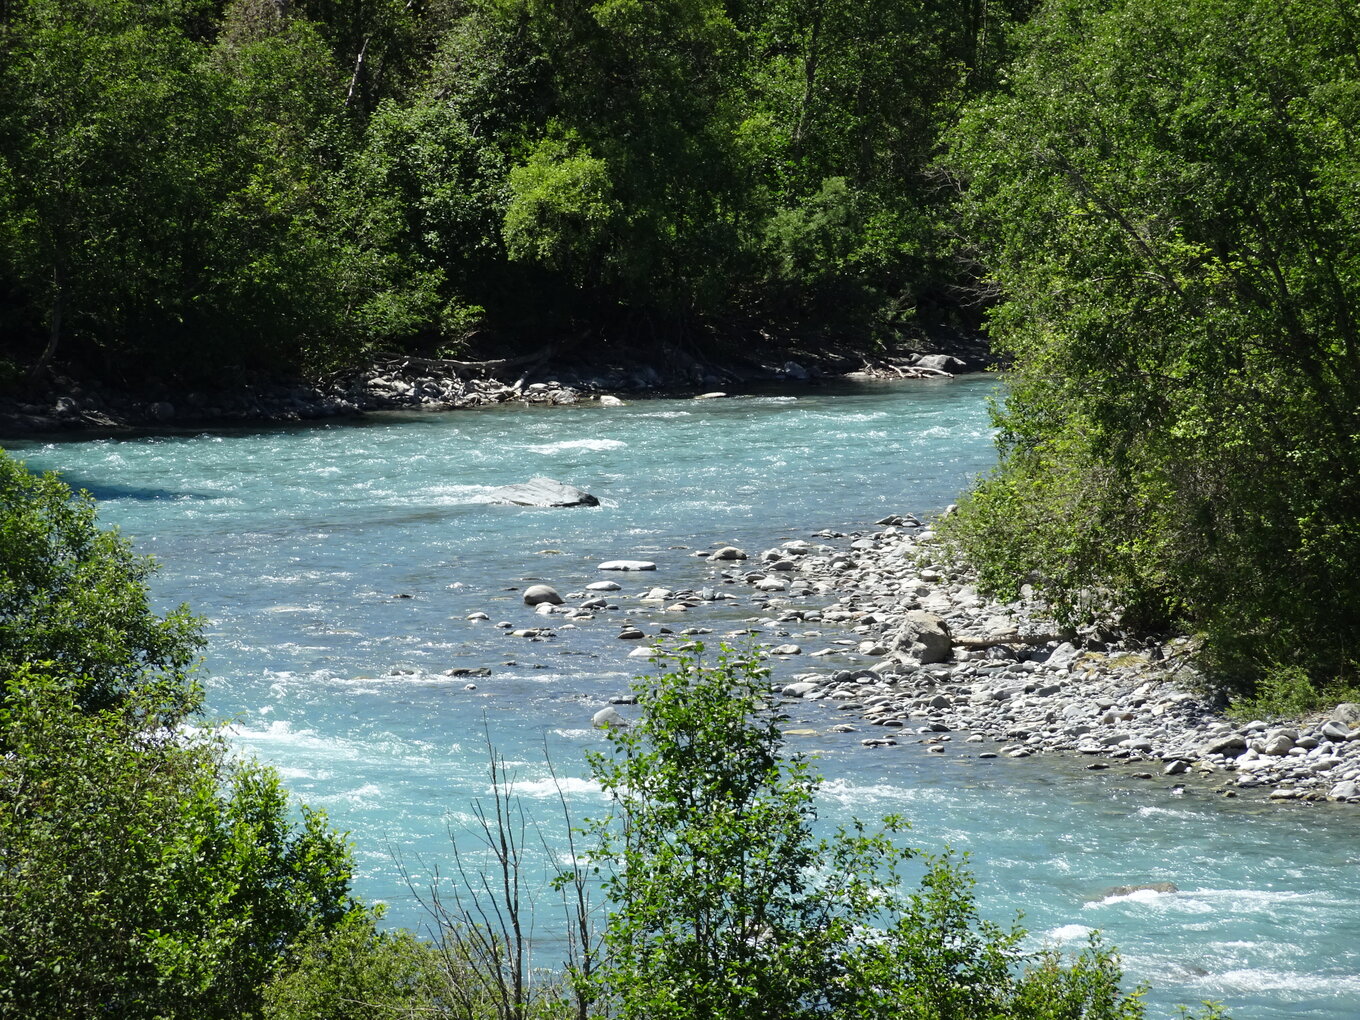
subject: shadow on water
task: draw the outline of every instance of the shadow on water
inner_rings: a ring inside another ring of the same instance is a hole
[[[195,492],[182,492],[149,486],[121,485],[116,483],[87,481],[65,472],[59,472],[60,479],[73,490],[87,492],[101,503],[118,500],[131,500],[141,502],[199,500],[211,500],[219,497],[212,494]]]

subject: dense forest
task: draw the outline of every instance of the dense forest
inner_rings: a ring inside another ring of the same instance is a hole
[[[449,353],[475,340],[482,354],[579,334],[640,349],[749,327],[868,339],[895,335],[924,307],[937,316],[956,303],[944,215],[950,193],[932,163],[964,104],[994,84],[1011,28],[1029,4],[980,0],[609,0],[5,0],[0,7],[0,326],[11,373],[61,361],[117,379],[154,365],[159,373],[215,378],[226,368],[316,371],[357,361],[375,349]]]

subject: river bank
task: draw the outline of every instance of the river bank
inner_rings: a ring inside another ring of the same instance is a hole
[[[1289,721],[1229,720],[1193,663],[1193,641],[1187,637],[1143,638],[1090,628],[1065,633],[1034,599],[998,604],[979,595],[968,572],[947,562],[933,531],[910,518],[889,517],[873,532],[789,542],[762,552],[755,566],[722,569],[723,578],[769,590],[767,623],[790,629],[829,622],[848,627],[860,638],[854,652],[877,662],[857,668],[809,671],[780,686],[784,697],[832,701],[860,722],[839,727],[848,734],[864,726],[863,745],[879,748],[910,739],[942,752],[945,741],[977,743],[979,757],[1065,753],[1090,757],[1093,771],[1119,765],[1140,778],[1207,782],[1229,798],[1250,790],[1271,799],[1360,803],[1360,706],[1340,705],[1328,716]],[[769,654],[786,659],[805,653],[797,642],[772,643]],[[805,608],[802,596],[833,594],[837,600],[815,609]]]
[[[1095,626],[1078,629],[1060,627],[1033,596],[1002,604],[980,596],[968,569],[951,562],[933,530],[911,516],[892,515],[877,522],[881,530],[858,533],[824,531],[774,546],[753,557],[732,545],[694,553],[711,564],[710,585],[678,590],[660,584],[629,592],[618,581],[598,580],[563,598],[551,586],[531,585],[522,598],[545,623],[539,627],[500,623],[514,637],[543,642],[560,637],[552,619],[572,628],[619,613],[619,640],[640,642],[629,657],[649,658],[657,647],[685,649],[714,631],[706,626],[678,628],[679,613],[732,604],[755,610],[747,625],[718,636],[739,646],[755,638],[780,668],[776,687],[783,698],[832,703],[849,720],[830,729],[871,750],[915,742],[929,750],[987,758],[1066,754],[1088,759],[1090,771],[1119,768],[1131,778],[1207,787],[1226,797],[1248,796],[1280,801],[1360,803],[1360,705],[1342,704],[1327,716],[1292,721],[1231,719],[1194,663],[1195,642],[1186,636],[1147,637]],[[642,576],[656,564],[627,558],[599,565],[619,577]],[[594,717],[598,726],[627,720],[607,706]],[[796,669],[805,660],[822,668]],[[830,628],[854,638],[829,636]]]
[[[465,361],[398,355],[378,356],[364,367],[315,381],[249,373],[216,388],[150,380],[124,385],[60,375],[17,395],[0,396],[0,437],[55,432],[304,421],[361,416],[371,412],[396,410],[449,411],[502,404],[571,405],[636,396],[688,395],[762,385],[817,385],[836,380],[947,378],[988,368],[992,360],[984,341],[977,336],[949,333],[883,349],[869,346],[816,348],[767,343],[705,356],[690,351],[653,358],[575,346],[504,359]]]

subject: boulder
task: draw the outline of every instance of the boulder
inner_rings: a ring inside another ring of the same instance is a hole
[[[622,728],[627,726],[627,720],[612,707],[605,707],[593,714],[592,725],[597,728],[602,728],[606,729],[615,727]]]
[[[599,397],[599,405],[605,407],[618,407],[625,406],[625,401],[615,396],[606,394]]]
[[[622,587],[619,583],[609,580],[593,582],[585,586],[587,590],[594,591],[619,591]]]
[[[1329,720],[1322,726],[1321,731],[1323,737],[1334,742],[1346,741],[1350,739],[1352,732],[1348,727],[1341,723]]]
[[[744,560],[748,558],[747,554],[738,548],[730,546],[724,546],[711,553],[709,557],[710,560],[721,560],[725,561]]]
[[[1341,703],[1331,712],[1330,721],[1338,723],[1352,729],[1360,727],[1360,705],[1353,703]]]
[[[611,571],[653,571],[657,569],[655,562],[636,560],[610,560],[599,564],[597,569]]]
[[[1205,755],[1221,754],[1230,756],[1234,756],[1247,749],[1247,739],[1240,733],[1230,733],[1225,735],[1212,739],[1204,745],[1201,753]]]
[[[888,643],[891,650],[906,652],[923,664],[928,664],[946,661],[952,652],[952,641],[947,623],[943,618],[935,614],[919,610],[913,610],[905,613],[898,628],[890,637]]]
[[[1294,740],[1287,733],[1276,731],[1267,736],[1259,749],[1260,753],[1271,756],[1285,756],[1294,746]]]
[[[1158,882],[1146,884],[1119,886],[1108,888],[1096,899],[1103,900],[1126,896],[1142,891],[1148,891],[1158,893],[1172,893],[1180,891],[1173,882]]]
[[[1081,654],[1077,648],[1069,642],[1063,642],[1053,649],[1044,661],[1046,665],[1053,669],[1066,668]]]
[[[576,487],[538,475],[526,482],[498,487],[489,492],[489,498],[495,503],[537,507],[557,507],[596,506],[600,503],[596,497]]]
[[[535,606],[544,603],[555,605],[562,605],[564,600],[556,590],[549,585],[537,584],[526,589],[523,594],[523,600],[526,605]]]
[[[1328,800],[1335,801],[1347,801],[1360,799],[1360,784],[1354,781],[1346,780],[1333,785],[1328,794]]]

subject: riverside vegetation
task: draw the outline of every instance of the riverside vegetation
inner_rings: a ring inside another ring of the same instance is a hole
[[[350,895],[350,850],[319,813],[293,809],[271,770],[231,759],[217,730],[204,719],[191,669],[199,623],[181,609],[159,618],[147,606],[148,560],[133,555],[124,539],[96,527],[92,502],[6,458],[0,461],[0,631],[5,687],[0,709],[0,933],[0,1015],[19,1017],[492,1017],[934,1017],[1137,1018],[1144,1014],[1138,993],[1121,990],[1117,957],[1097,940],[1073,959],[1022,949],[1023,931],[984,920],[961,860],[900,848],[901,821],[888,818],[879,834],[859,826],[822,840],[812,834],[818,780],[806,761],[786,753],[765,670],[752,658],[723,653],[712,662],[681,658],[664,677],[636,685],[640,719],[608,732],[609,748],[590,756],[591,772],[610,798],[610,811],[581,828],[575,865],[560,876],[571,947],[566,968],[551,976],[531,968],[520,900],[525,832],[493,754],[494,807],[482,813],[495,871],[469,881],[462,907],[436,906],[434,941],[379,929],[378,915]],[[88,647],[68,638],[88,624],[94,637]],[[592,898],[605,900],[599,933]]]

